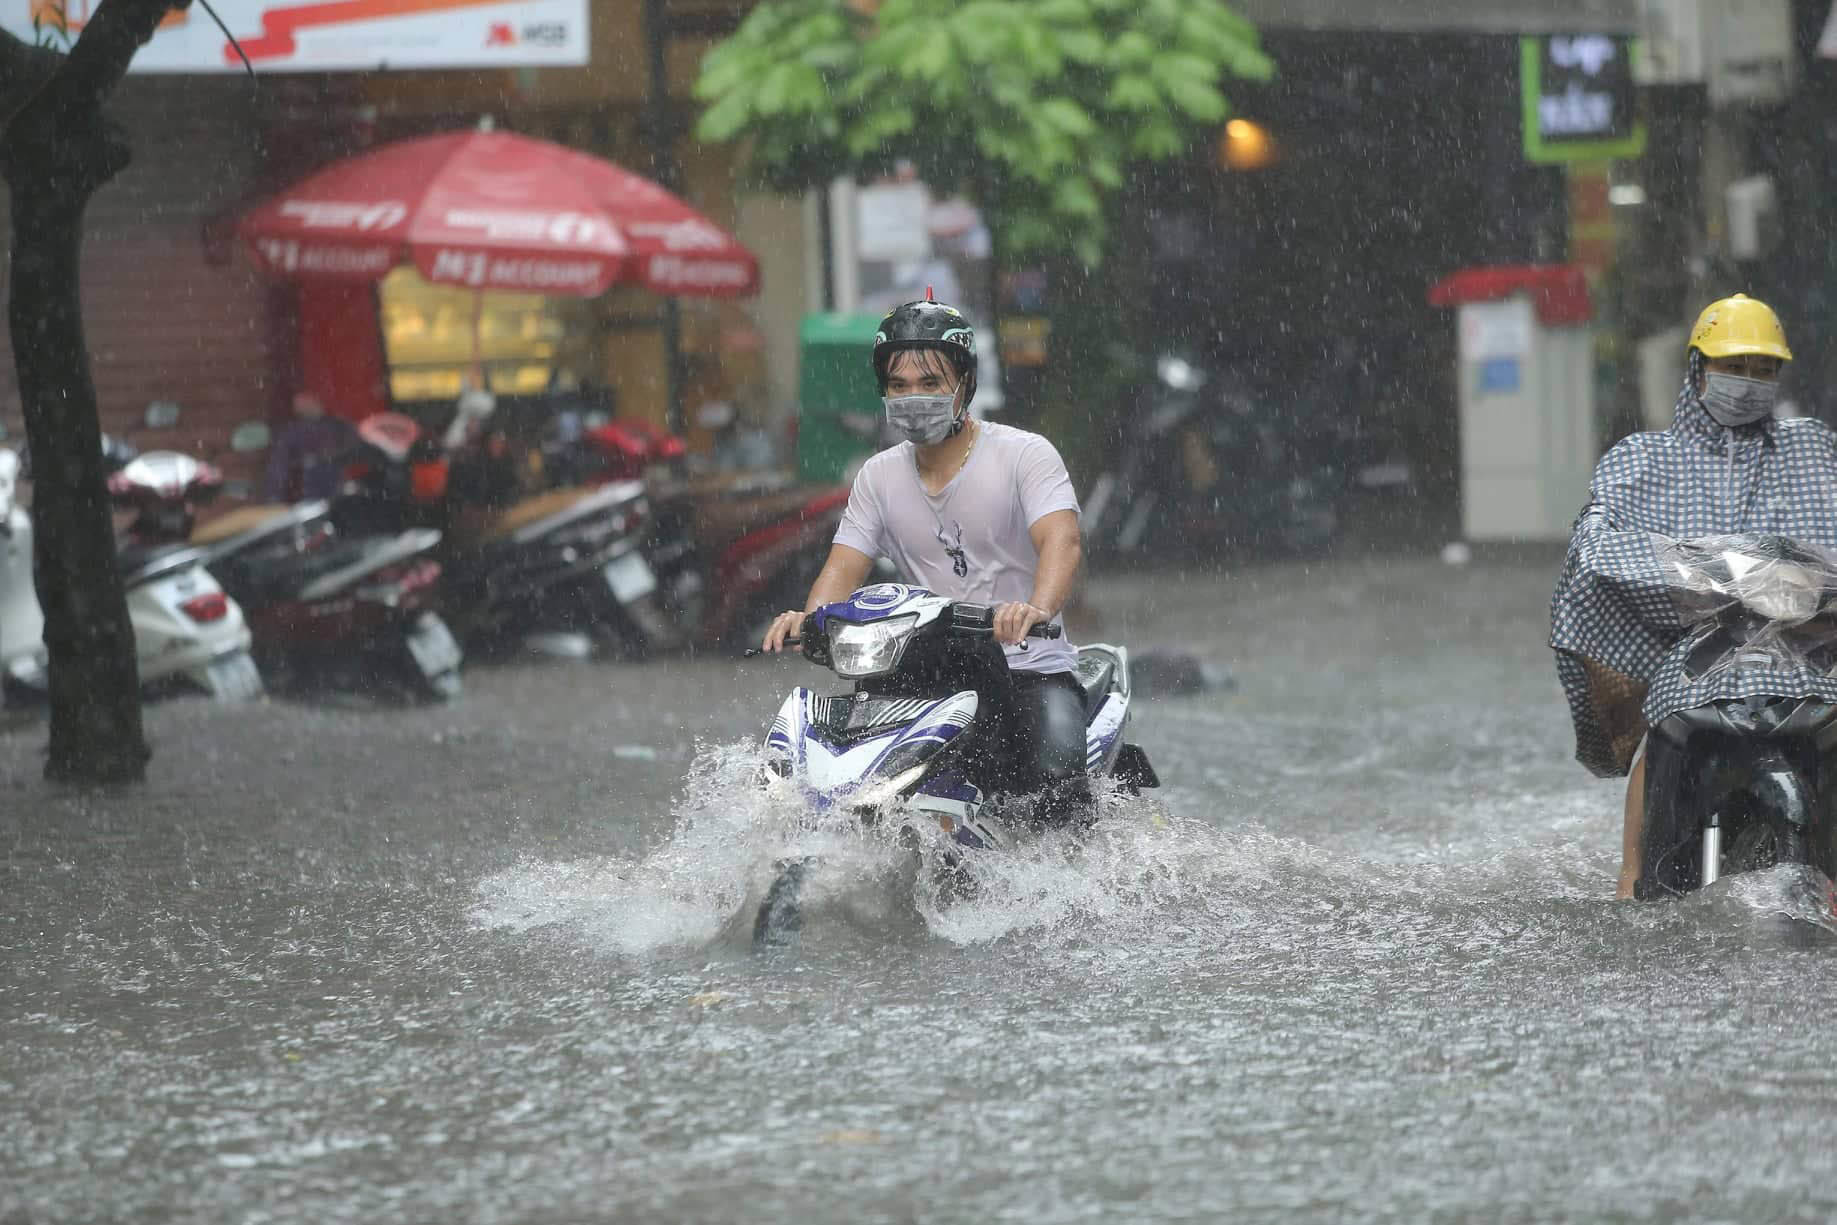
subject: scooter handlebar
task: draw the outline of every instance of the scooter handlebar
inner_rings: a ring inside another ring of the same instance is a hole
[[[968,636],[987,636],[993,634],[994,605],[960,602],[951,607],[951,632]],[[1062,627],[1049,621],[1033,624],[1027,632],[1027,637],[1050,640],[1063,637]],[[822,636],[814,624],[814,613],[806,616],[803,626],[803,636],[784,638],[782,645],[786,647],[802,647],[806,640]],[[754,658],[769,653],[760,648],[745,648],[741,658]]]
[[[960,602],[951,607],[952,631],[975,636],[992,634],[996,605]],[[1028,637],[1046,639],[1056,639],[1061,637],[1063,632],[1061,627],[1049,621],[1042,621],[1031,626],[1027,632]]]

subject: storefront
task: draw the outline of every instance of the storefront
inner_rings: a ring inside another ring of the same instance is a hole
[[[250,97],[246,81],[131,76],[118,88],[110,113],[126,130],[133,162],[94,197],[85,213],[82,295],[102,428],[142,446],[180,447],[235,464],[227,449],[228,433],[238,421],[268,416],[286,397],[286,326],[274,290],[241,261],[219,219],[256,188],[262,160],[259,132],[246,118]],[[22,422],[10,336],[0,327],[0,421],[16,446]],[[151,400],[175,400],[183,410],[177,427],[152,433],[141,427],[146,407]]]
[[[385,142],[495,117],[503,128],[558,141],[655,176],[668,162],[684,196],[752,248],[771,251],[770,274],[802,264],[803,228],[798,210],[736,199],[734,150],[698,148],[687,136],[696,109],[688,96],[702,51],[735,25],[745,3],[663,5],[652,0],[524,0],[420,6],[412,55],[397,38],[388,65],[345,63],[351,49],[383,45],[337,27],[362,22],[321,5],[288,1],[263,8],[277,20],[237,32],[264,77],[259,88],[223,67],[223,40],[191,10],[143,48],[111,108],[128,127],[135,163],[97,196],[87,216],[84,297],[105,428],[125,433],[151,399],[176,399],[184,408],[180,427],[136,442],[181,447],[236,465],[226,438],[240,420],[284,417],[293,392],[311,388],[341,415],[357,417],[395,401],[410,405],[450,398],[475,369],[493,389],[515,398],[570,378],[606,386],[623,411],[659,421],[717,399],[762,411],[795,380],[795,367],[773,372],[766,358],[774,348],[750,302],[667,302],[646,290],[616,289],[593,301],[435,288],[402,271],[377,286],[303,286],[260,277],[234,239],[234,220],[262,199],[318,167]],[[10,353],[0,329],[0,425],[17,431],[19,416]],[[0,0],[0,23],[30,25],[25,0]],[[647,16],[661,33],[662,73],[654,75]],[[795,320],[802,283],[786,286],[783,304]],[[73,2],[68,15],[79,23],[88,9]],[[671,133],[667,154],[653,134]]]

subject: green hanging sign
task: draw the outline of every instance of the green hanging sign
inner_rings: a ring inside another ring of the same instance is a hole
[[[1520,40],[1524,148],[1527,159],[1538,164],[1634,158],[1644,152],[1646,132],[1637,115],[1637,93],[1632,64],[1637,42],[1631,35],[1560,35],[1526,36]]]

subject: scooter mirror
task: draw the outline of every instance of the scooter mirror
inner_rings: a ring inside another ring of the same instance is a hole
[[[265,449],[270,445],[272,434],[270,427],[264,422],[250,421],[237,426],[230,436],[230,446],[233,451],[239,453],[249,453]]]
[[[1159,359],[1157,366],[1158,373],[1163,382],[1173,389],[1179,391],[1193,391],[1205,383],[1205,373],[1183,359],[1175,356],[1164,356]]]
[[[181,414],[181,407],[177,402],[168,400],[156,400],[148,403],[144,417],[145,428],[152,430],[162,430],[172,428],[178,424]]]

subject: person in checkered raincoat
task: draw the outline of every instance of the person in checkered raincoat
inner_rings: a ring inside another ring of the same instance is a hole
[[[1630,897],[1638,874],[1645,794],[1642,743],[1647,729],[1674,711],[1749,694],[1837,698],[1837,681],[1803,670],[1773,672],[1738,669],[1688,683],[1672,655],[1686,628],[1660,562],[1661,552],[1675,540],[1748,533],[1784,536],[1804,544],[1837,548],[1837,433],[1812,418],[1775,419],[1779,373],[1791,354],[1777,316],[1763,303],[1737,294],[1704,308],[1689,336],[1686,379],[1669,430],[1630,435],[1611,448],[1595,470],[1588,503],[1579,516],[1552,603],[1551,644],[1574,723],[1577,759],[1599,777],[1628,775],[1618,897]]]

